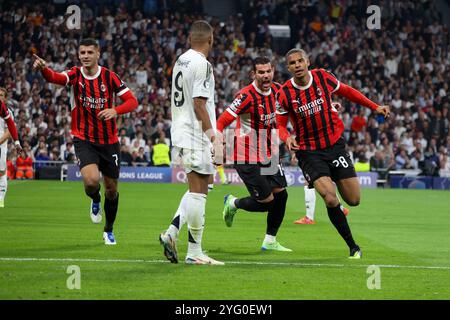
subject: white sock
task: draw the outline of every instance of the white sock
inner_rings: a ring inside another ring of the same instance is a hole
[[[336,192],[336,195],[338,199],[340,206],[340,207],[343,213],[344,209],[344,205],[342,203],[340,198],[339,197],[338,192]]]
[[[235,203],[237,199],[236,197],[232,196],[230,196],[232,200],[230,202],[230,207],[234,209],[235,209],[237,208]]]
[[[6,172],[4,175],[0,177],[0,200],[4,200],[5,196],[6,196],[7,188],[7,177]]]
[[[265,243],[272,243],[276,242],[276,236],[274,236],[266,234],[264,240]]]
[[[189,192],[189,189],[183,196],[181,200],[178,208],[176,212],[172,221],[173,222],[178,216],[179,218],[179,224],[178,229],[172,222],[167,230],[167,233],[174,239],[178,239],[179,232],[182,227],[186,222],[187,217],[186,212],[187,196]]]
[[[214,184],[208,184],[208,191],[212,191],[214,187]]]
[[[187,256],[194,257],[202,254],[202,249],[201,244],[205,221],[206,194],[188,192],[187,196],[187,207],[186,211],[188,227],[189,237],[192,241],[188,241],[188,247]]]
[[[341,205],[341,209],[343,207],[341,201],[341,200],[339,196],[338,192],[336,192],[336,195],[340,205]]]
[[[315,189],[310,189],[306,186],[304,186],[305,197],[306,215],[309,219],[314,220],[315,210],[316,196]]]

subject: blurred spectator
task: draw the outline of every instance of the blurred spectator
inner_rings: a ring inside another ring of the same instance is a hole
[[[30,155],[30,151],[29,146],[24,147],[23,151],[21,154],[16,160],[16,179],[33,179],[34,175],[33,164],[33,160]]]
[[[165,143],[164,139],[158,139],[157,143],[153,146],[153,165],[156,166],[166,166],[164,167],[170,166],[170,150],[169,146]]]
[[[402,148],[395,158],[396,168],[397,170],[404,169],[411,169],[410,159],[409,159],[405,150],[403,149]]]
[[[14,165],[12,157],[10,153],[8,153],[7,158],[7,174],[8,180],[14,180],[16,175],[16,169]]]
[[[68,161],[74,157],[75,155],[75,150],[73,142],[70,140],[65,143],[66,144],[61,145],[60,152],[61,156],[61,160]]]
[[[450,177],[450,156],[448,152],[448,149],[443,148],[440,150],[439,157],[439,163],[440,167],[439,174],[441,177]]]
[[[126,145],[122,144],[120,148],[121,154],[120,152],[121,165],[126,166],[131,166],[132,164],[133,159],[129,151],[129,147]]]
[[[418,170],[423,168],[424,166],[424,158],[421,151],[420,150],[416,150],[413,154],[413,157],[410,162],[411,169],[413,169]]]
[[[357,160],[354,165],[355,167],[355,171],[358,172],[369,172],[371,168],[370,169],[370,164],[368,160],[364,154],[362,153],[358,156]]]
[[[388,160],[383,151],[376,151],[374,155],[370,159],[370,170],[378,173],[380,179],[385,179],[387,175],[387,171],[390,169],[389,164],[387,160]]]
[[[134,165],[138,164],[141,165],[145,165],[145,166],[149,164],[149,161],[146,156],[144,152],[144,148],[142,147],[140,147],[137,152],[134,153],[133,158]]]
[[[51,159],[46,148],[44,149],[42,149],[38,150],[37,156],[35,158],[35,166],[34,164],[35,169],[45,166],[45,164],[41,163],[38,162],[43,161],[50,161]]]
[[[365,111],[364,109],[360,109],[357,115],[354,116],[352,120],[351,127],[351,131],[354,132],[358,133],[365,129],[367,122],[365,116]]]

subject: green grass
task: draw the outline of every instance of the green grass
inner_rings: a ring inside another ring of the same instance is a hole
[[[245,188],[233,186],[217,186],[208,197],[203,247],[214,258],[227,262],[225,266],[193,266],[166,262],[157,238],[160,232],[168,226],[186,187],[182,185],[120,183],[120,208],[114,229],[118,246],[106,247],[102,240],[102,225],[92,225],[88,212],[90,200],[85,196],[80,182],[12,181],[9,185],[5,208],[0,209],[0,299],[284,299],[450,299],[450,199],[448,191],[415,190],[363,189],[361,206],[350,209],[349,219],[355,240],[363,249],[363,259],[359,261],[347,260],[348,248],[329,222],[322,200],[318,197],[316,209],[317,224],[308,226],[293,225],[293,221],[304,214],[303,189],[290,187],[287,213],[277,239],[284,245],[293,249],[293,253],[261,252],[260,247],[265,232],[266,214],[238,212],[232,228],[227,228],[222,219],[223,195],[230,192],[238,196],[247,195]],[[381,265],[381,290],[371,290],[367,288],[367,265]],[[81,290],[67,289],[67,267],[75,264],[81,269]],[[180,259],[185,257],[187,242],[187,232],[184,226],[180,238],[179,247]],[[38,258],[38,260],[18,260],[18,258]]]

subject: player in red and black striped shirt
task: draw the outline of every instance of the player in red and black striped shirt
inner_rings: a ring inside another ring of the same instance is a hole
[[[115,73],[103,67],[98,65],[100,54],[99,45],[95,39],[83,39],[79,45],[78,53],[82,66],[76,66],[62,73],[55,72],[46,66],[46,61],[35,55],[34,68],[41,71],[45,79],[50,82],[71,87],[71,111],[72,123],[71,132],[74,137],[75,149],[84,183],[86,194],[92,199],[90,216],[94,223],[101,223],[100,171],[103,175],[105,190],[105,202],[104,206],[106,222],[103,235],[106,244],[116,244],[112,230],[118,207],[118,196],[117,187],[120,169],[120,148],[118,140],[117,126],[115,118],[117,114],[129,113],[137,107],[138,103],[132,92],[126,86]],[[118,96],[123,102],[120,106],[113,107],[114,95]]]
[[[351,101],[360,104],[388,117],[390,112],[389,107],[377,105],[353,88],[342,83],[332,74],[322,69],[309,70],[309,60],[307,54],[302,49],[292,49],[286,55],[287,68],[293,77],[284,84],[277,93],[277,120],[280,132],[280,138],[285,141],[289,150],[297,150],[296,155],[303,173],[310,186],[315,188],[323,198],[327,207],[329,217],[333,224],[349,246],[351,258],[361,258],[361,250],[354,241],[348,223],[338,199],[333,181],[335,182],[345,202],[352,206],[357,206],[360,201],[360,187],[351,158],[345,148],[345,142],[342,136],[344,129],[343,123],[331,102],[333,94],[345,97]],[[289,118],[295,131],[295,137],[291,137],[285,127]]]
[[[225,205],[223,213],[226,224],[230,227],[237,209],[242,209],[253,212],[268,212],[267,221],[266,235],[262,245],[262,250],[292,251],[279,244],[276,240],[276,235],[284,217],[288,195],[285,189],[287,185],[283,170],[278,161],[269,165],[279,157],[270,150],[274,145],[278,147],[277,141],[272,141],[272,134],[276,135],[276,92],[280,85],[273,82],[274,70],[270,60],[265,57],[257,57],[253,62],[254,81],[239,92],[233,102],[217,120],[217,131],[220,133],[233,122],[237,119],[237,124],[235,132],[233,159],[234,167],[245,184],[251,196],[238,199],[231,195],[225,195]],[[265,174],[264,169],[268,169],[268,167],[277,168],[269,174]],[[218,138],[216,144],[220,144],[222,139]]]

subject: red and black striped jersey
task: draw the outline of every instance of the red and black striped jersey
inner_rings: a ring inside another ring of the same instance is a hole
[[[277,129],[276,120],[276,93],[281,86],[279,83],[273,83],[270,91],[264,92],[257,88],[255,84],[253,82],[239,91],[231,105],[225,110],[237,119],[235,132],[234,155],[233,162],[244,163],[268,163],[271,157],[272,135],[277,133],[271,129]]]
[[[67,81],[66,85],[71,86],[71,112],[72,122],[71,127],[72,135],[86,141],[97,144],[113,144],[118,142],[118,135],[116,122],[115,118],[108,120],[102,120],[98,117],[98,113],[104,109],[109,108],[113,108],[114,94],[120,96],[130,90],[121,80],[117,74],[104,67],[99,66],[98,72],[94,76],[89,76],[85,74],[82,67],[76,66],[67,71],[63,72],[67,77]]]
[[[341,136],[344,130],[344,125],[332,103],[332,93],[339,89],[340,83],[338,79],[331,73],[323,69],[314,69],[309,71],[310,79],[309,83],[303,87],[296,84],[292,78],[282,85],[277,95],[277,114],[288,114],[294,129],[298,145],[301,150],[312,150],[323,149],[332,146]]]

